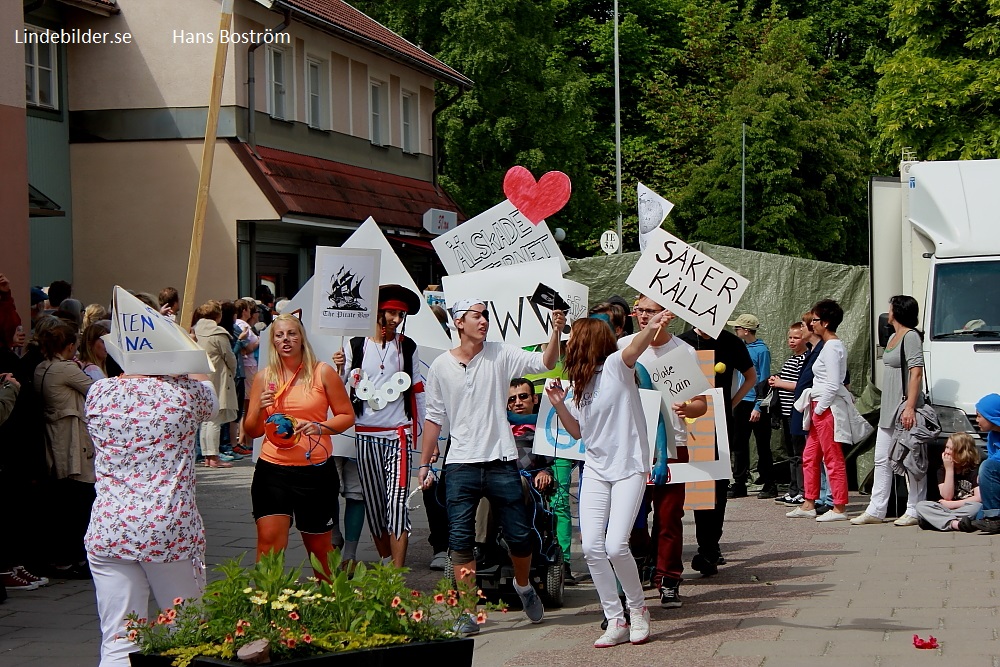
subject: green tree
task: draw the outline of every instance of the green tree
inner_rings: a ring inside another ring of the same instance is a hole
[[[829,79],[829,72],[813,68],[807,22],[771,18],[755,25],[759,33],[748,40],[754,47],[740,66],[747,69],[723,102],[723,112],[710,137],[711,158],[694,170],[689,185],[683,190],[674,223],[690,238],[735,246],[740,244],[741,181],[741,123],[747,124],[746,190],[747,194],[746,248],[834,261],[865,261],[866,253],[858,243],[847,243],[862,231],[865,219],[866,148],[858,118],[864,116],[864,109],[850,104]]]
[[[878,135],[877,149],[883,154],[897,158],[904,147],[911,147],[920,159],[962,159],[995,158],[1000,156],[1000,60],[998,54],[1000,39],[1000,10],[996,2],[960,2],[952,0],[919,0],[912,2],[892,0],[889,33],[900,45],[881,65],[875,104]]]

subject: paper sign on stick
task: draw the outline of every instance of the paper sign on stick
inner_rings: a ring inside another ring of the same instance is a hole
[[[118,363],[127,374],[154,375],[171,375],[193,373],[211,373],[212,369],[206,352],[177,324],[147,305],[119,286],[114,287],[112,302],[112,321],[110,333],[102,336],[109,355]]]
[[[561,275],[569,271],[569,267],[553,235],[543,220],[535,224],[520,212],[508,199],[430,241],[449,275],[455,275],[503,266],[522,264],[550,258],[559,259]]]
[[[397,284],[418,294],[421,292],[408,272],[373,219],[369,217],[344,243],[342,247],[375,249],[380,251],[380,275],[379,284]],[[408,315],[406,321],[405,334],[417,342],[418,346],[424,346],[440,350],[450,349],[452,346],[448,336],[444,331],[430,308],[422,308],[416,314]],[[425,355],[421,350],[421,359]]]
[[[701,370],[697,361],[684,347],[678,347],[650,363],[644,362],[644,366],[649,373],[653,383],[661,393],[668,407],[674,403],[688,400],[709,390],[710,386]]]
[[[313,298],[313,313],[315,329],[318,333],[330,335],[341,335],[350,337],[374,335],[377,317],[380,251],[368,249],[352,249],[318,246],[316,250],[316,267]]]
[[[684,320],[715,338],[725,325],[750,281],[662,229],[657,229],[650,233],[650,242],[625,282]]]
[[[675,205],[639,182],[637,188],[639,228],[639,239],[640,251],[645,250],[648,244],[650,233],[661,226],[666,217]]]
[[[539,283],[538,287],[530,298],[530,303],[552,310],[570,311],[570,306],[561,296],[557,291],[543,284]]]
[[[567,314],[567,320],[586,311],[587,287],[561,278],[558,259],[547,259],[527,265],[508,266],[465,274],[445,276],[441,279],[449,308],[462,299],[486,300],[490,320],[487,340],[523,346],[539,344],[549,340],[551,328],[551,311],[532,303],[530,299],[540,281],[562,292],[572,311]]]

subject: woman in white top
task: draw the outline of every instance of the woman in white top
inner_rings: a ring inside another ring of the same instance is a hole
[[[418,312],[422,301],[419,295],[399,285],[392,284],[379,287],[376,336],[352,338],[344,350],[334,355],[334,362],[350,386],[356,417],[357,466],[363,495],[363,507],[376,548],[381,558],[390,559],[398,568],[404,565],[411,525],[407,505],[410,470],[410,452],[416,437],[416,424],[422,423],[424,412],[424,390],[419,377],[420,365],[416,343],[401,333],[406,316]],[[344,557],[353,560],[362,522],[345,515]],[[352,501],[348,498],[348,511]]]
[[[811,421],[802,460],[805,491],[803,504],[785,515],[795,518],[813,517],[820,522],[849,520],[845,512],[848,499],[846,467],[841,443],[835,441],[834,420],[830,407],[844,381],[847,355],[845,346],[835,333],[843,318],[843,310],[836,301],[825,299],[813,305],[811,322],[813,332],[821,338],[823,346],[813,366],[814,378],[811,397]],[[825,466],[833,498],[833,509],[817,517],[815,510],[815,503],[820,491],[820,465]]]
[[[649,639],[649,616],[636,564],[627,543],[648,480],[650,451],[634,368],[638,358],[651,342],[666,311],[662,311],[651,317],[648,325],[620,352],[614,334],[604,320],[592,318],[578,320],[573,324],[566,352],[565,367],[576,393],[569,403],[565,402],[566,393],[557,381],[550,382],[545,391],[568,432],[586,443],[584,475],[580,493],[580,520],[583,552],[608,621],[607,631],[594,643],[597,649],[627,642],[640,645]],[[615,581],[617,575],[630,608],[631,628],[626,624]]]

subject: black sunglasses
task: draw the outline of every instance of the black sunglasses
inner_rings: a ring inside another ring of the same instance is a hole
[[[522,400],[520,401],[525,401],[531,398],[532,394],[526,393],[520,393],[515,395],[508,397],[508,404],[513,403],[517,399]]]

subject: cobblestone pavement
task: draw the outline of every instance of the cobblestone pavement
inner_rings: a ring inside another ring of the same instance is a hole
[[[567,589],[565,608],[549,612],[543,624],[531,625],[519,611],[493,615],[476,640],[475,667],[575,665],[670,665],[726,667],[758,666],[920,667],[924,665],[1000,667],[1000,644],[997,640],[997,565],[1000,541],[990,536],[931,532],[885,524],[853,527],[845,522],[826,524],[783,517],[785,507],[750,497],[729,502],[723,547],[728,562],[717,576],[701,579],[697,573],[685,572],[682,609],[660,610],[654,590],[647,593],[652,616],[652,642],[596,651],[590,646],[600,633],[601,615],[593,587],[585,584]],[[13,591],[0,609],[0,667],[96,666],[100,639],[93,590],[89,581],[55,581],[49,586],[29,592]],[[227,470],[198,469],[198,498],[207,529],[209,566],[242,555],[251,560],[256,540],[249,508],[249,485],[253,466],[246,460]],[[422,509],[415,512],[410,552],[410,583],[416,587],[430,587],[441,575],[426,568],[431,556]],[[936,650],[915,650],[912,635],[935,636],[942,647]],[[694,541],[691,517],[686,517],[685,563],[690,563]],[[289,562],[305,561],[300,539],[292,535]],[[358,551],[363,560],[376,558],[369,537]],[[574,555],[574,572],[587,571],[577,551]],[[851,513],[862,510],[861,497],[852,497]]]

